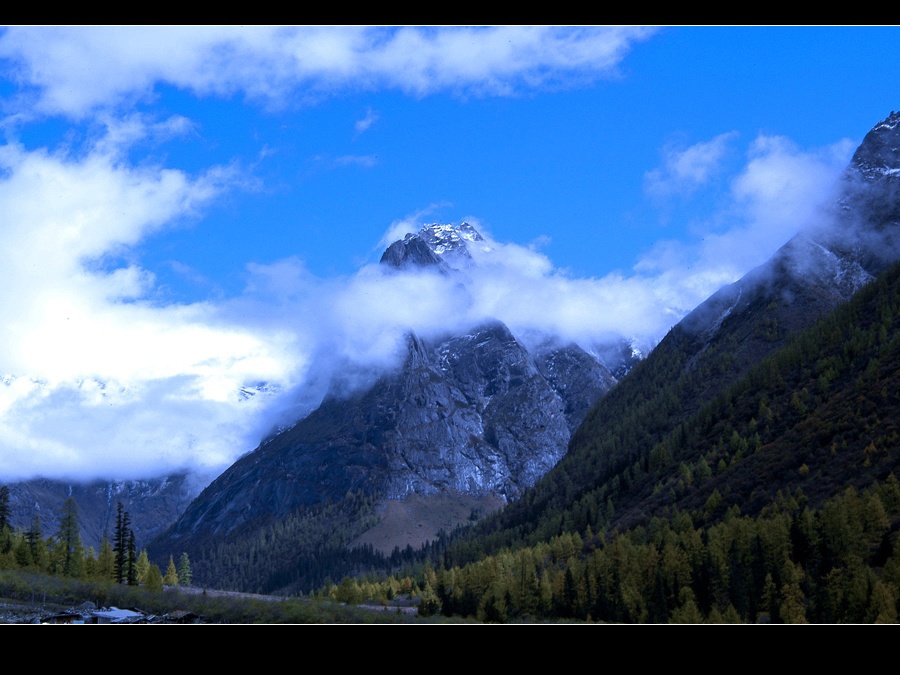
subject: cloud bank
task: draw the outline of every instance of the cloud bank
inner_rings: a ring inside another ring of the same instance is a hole
[[[540,86],[569,86],[616,75],[616,68],[635,42],[649,38],[654,29],[637,27],[457,27],[435,28],[299,27],[151,27],[9,27],[0,38],[0,57],[5,63],[7,76],[26,86],[30,109],[41,114],[59,114],[79,119],[102,110],[149,100],[157,84],[168,84],[202,96],[229,96],[239,93],[274,106],[307,102],[348,90],[394,89],[416,97],[447,91],[460,96],[511,95]]]
[[[0,309],[5,329],[0,337],[0,475],[5,480],[33,477],[139,477],[177,468],[215,472],[253,448],[268,431],[317,405],[336,373],[358,375],[361,384],[398,363],[404,336],[410,329],[424,335],[463,330],[489,318],[501,319],[520,335],[550,335],[587,345],[621,335],[651,346],[685,313],[721,286],[762,262],[804,224],[813,224],[850,152],[848,144],[808,153],[779,138],[759,137],[750,146],[744,168],[731,179],[730,228],[699,233],[694,245],[661,242],[627,274],[613,273],[600,278],[571,278],[539,250],[488,238],[472,250],[476,264],[458,277],[427,273],[396,273],[372,263],[350,277],[322,279],[308,273],[300,259],[288,258],[269,265],[249,265],[244,293],[215,303],[161,304],[154,300],[155,280],[145,269],[120,262],[140,241],[201,215],[204,207],[228,190],[235,178],[229,168],[215,167],[195,176],[157,166],[134,167],[119,161],[106,138],[81,157],[8,145],[0,149],[0,249],[3,283],[0,287]],[[381,241],[386,244],[423,224],[420,216],[391,223]]]
[[[247,379],[285,378],[287,362],[278,336],[256,334],[249,328],[220,321],[216,307],[204,304],[159,306],[153,302],[154,276],[136,266],[105,264],[155,233],[197,213],[230,186],[230,169],[215,167],[196,177],[158,167],[128,167],[100,149],[80,158],[6,145],[0,149],[0,262],[2,266],[0,364],[4,386],[0,387],[0,476],[108,474],[156,472],[161,454],[174,465],[225,461],[215,436],[243,442],[244,407],[234,410],[235,397]]]
[[[30,148],[14,139],[0,146],[0,471],[0,481],[32,478],[140,478],[184,468],[212,475],[252,449],[275,425],[288,423],[316,405],[337,376],[345,387],[361,386],[397,363],[407,331],[428,335],[461,330],[492,317],[522,336],[550,335],[586,345],[622,336],[650,347],[684,314],[718,288],[765,259],[801,227],[814,222],[850,152],[849,143],[809,153],[778,137],[760,137],[751,144],[742,167],[726,176],[721,159],[737,138],[729,133],[684,149],[666,149],[661,166],[648,172],[646,187],[657,199],[686,199],[701,193],[714,175],[730,184],[727,202],[696,227],[692,243],[660,242],[629,270],[595,278],[574,278],[533,247],[494,240],[478,219],[469,219],[488,239],[472,253],[477,264],[458,278],[426,273],[391,273],[377,265],[366,265],[348,277],[318,278],[297,257],[246,266],[247,286],[237,296],[197,303],[164,303],[155,276],[135,262],[140,244],[199,218],[249,179],[235,166],[215,166],[193,173],[128,158],[129,149],[142,139],[174,138],[192,132],[192,120],[175,114],[160,122],[133,107],[151,102],[159,85],[176,87],[197,96],[241,96],[270,108],[302,104],[346,91],[387,89],[418,97],[445,91],[460,97],[514,95],[538,88],[573,86],[615,76],[622,57],[653,30],[634,28],[145,28],[22,28],[0,33],[0,68],[20,89],[4,102],[6,132],[48,115],[81,121],[103,130],[82,147]],[[427,209],[387,225],[380,248],[429,222]],[[374,155],[320,156],[328,166],[374,168]],[[371,109],[354,127],[361,135],[379,119]]]

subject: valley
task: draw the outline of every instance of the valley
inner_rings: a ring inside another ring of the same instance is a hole
[[[377,372],[338,371],[316,409],[269,436],[188,500],[184,476],[124,491],[133,520],[154,522],[140,533],[154,562],[189,553],[196,587],[290,596],[317,593],[347,603],[393,597],[397,592],[415,598],[421,613],[493,622],[570,620],[620,622],[896,622],[900,608],[900,265],[900,112],[876,124],[853,155],[831,209],[759,266],[685,314],[646,356],[621,336],[591,345],[515,332],[493,316],[450,332],[407,332],[396,363]],[[429,224],[386,247],[376,272],[385,278],[456,284],[462,293],[478,265],[491,264],[488,242],[472,225]],[[23,530],[24,514],[43,501],[49,511],[65,485],[12,485],[5,523]],[[81,529],[94,542],[109,524],[115,491],[79,491],[87,517]]]

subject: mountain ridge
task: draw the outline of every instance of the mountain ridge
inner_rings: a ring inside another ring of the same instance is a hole
[[[646,359],[640,360],[619,382],[595,356],[576,344],[526,348],[501,321],[488,320],[459,333],[420,336],[411,331],[405,338],[402,363],[365,389],[342,394],[334,387],[315,411],[260,444],[217,478],[151,546],[158,559],[174,551],[190,550],[199,580],[221,579],[216,550],[236,550],[255,537],[273,539],[284,523],[305,520],[327,531],[327,550],[335,559],[376,525],[378,500],[455,495],[498,498],[510,505],[472,532],[489,532],[497,545],[542,541],[565,532],[633,525],[647,519],[646,507],[668,509],[665,489],[678,496],[693,475],[713,470],[682,449],[688,424],[709,413],[726,393],[799,335],[865,289],[899,257],[900,113],[893,113],[869,132],[846,169],[833,209],[822,215],[822,222],[795,236],[762,265],[712,295],[676,324]],[[468,247],[484,240],[467,222],[459,226],[432,224],[389,245],[380,260],[387,273],[432,271],[461,276],[474,263]],[[709,457],[727,463],[760,449],[749,421],[736,437],[712,437]],[[326,548],[314,543],[267,572],[264,588],[300,588],[296,570],[311,564],[300,557]],[[758,506],[772,497],[764,490],[754,499],[752,488],[741,497]],[[759,425],[767,405],[761,401],[746,413]],[[797,410],[817,399],[800,392]],[[824,365],[823,383],[814,385],[827,390],[829,370]],[[322,571],[302,572],[306,584]],[[227,584],[247,583],[232,575]],[[332,567],[327,575],[352,568]]]
[[[489,322],[462,335],[428,340],[409,335],[405,363],[397,372],[381,377],[373,387],[349,397],[327,396],[322,405],[287,431],[267,441],[220,476],[204,493],[221,493],[201,515],[196,504],[186,510],[183,521],[199,524],[218,512],[217,521],[231,529],[251,519],[268,520],[270,516],[331,499],[362,488],[387,499],[401,499],[412,493],[426,495],[449,490],[481,497],[490,494],[511,500],[561,457],[569,436],[593,402],[616,382],[605,368],[575,344],[531,356],[501,322]],[[239,500],[243,506],[230,507],[225,504],[251,483],[253,497]],[[273,508],[275,494],[289,501]]]
[[[566,456],[531,490],[485,525],[485,541],[493,541],[488,552],[516,541],[534,544],[567,531],[582,531],[590,524],[595,530],[626,525],[646,515],[658,477],[655,472],[665,469],[670,477],[679,469],[679,461],[696,464],[698,457],[674,453],[672,443],[685,444],[685,425],[720,398],[730,386],[814,324],[865,289],[900,257],[895,243],[900,229],[900,203],[895,189],[900,171],[900,115],[893,113],[885,121],[876,125],[853,156],[828,222],[795,236],[764,263],[736,282],[719,290],[680,321],[642,362],[593,408],[573,437]],[[633,521],[621,520],[617,513],[631,512]],[[759,416],[760,410],[747,410],[746,415]]]

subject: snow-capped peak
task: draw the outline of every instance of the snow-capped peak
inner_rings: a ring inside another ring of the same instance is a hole
[[[897,127],[900,122],[900,111],[892,111],[891,115],[885,120],[880,123],[874,127],[874,130],[885,129],[891,130]]]
[[[486,241],[470,224],[464,222],[459,225],[435,223],[423,226],[418,232],[406,234],[404,238],[390,245],[381,258],[381,263],[396,268],[421,268],[435,266],[443,272],[462,269],[472,264],[472,257],[467,244]]]
[[[866,136],[864,140],[855,153],[851,165],[866,181],[878,181],[883,180],[894,181],[900,172],[900,112],[893,112],[887,118],[875,126]]]
[[[415,236],[419,236],[436,255],[443,255],[450,252],[455,252],[466,249],[466,242],[483,241],[483,237],[470,224],[463,222],[458,226],[450,224],[433,224],[424,226]]]

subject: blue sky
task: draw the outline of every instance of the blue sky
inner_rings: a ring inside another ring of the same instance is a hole
[[[6,326],[0,359],[0,480],[45,476],[137,478],[184,466],[212,474],[254,447],[268,429],[313,404],[335,371],[376,373],[395,364],[403,333],[460,330],[491,315],[503,319],[521,336],[550,335],[588,345],[617,335],[649,348],[691,307],[764,260],[797,231],[824,218],[836,178],[867,131],[898,107],[898,29],[875,27],[725,27],[247,28],[237,27],[121,28],[15,27],[0,31],[0,235],[3,239],[0,303]],[[491,251],[462,294],[431,277],[385,278],[376,264],[387,243],[424,224],[468,220],[488,237]]]

